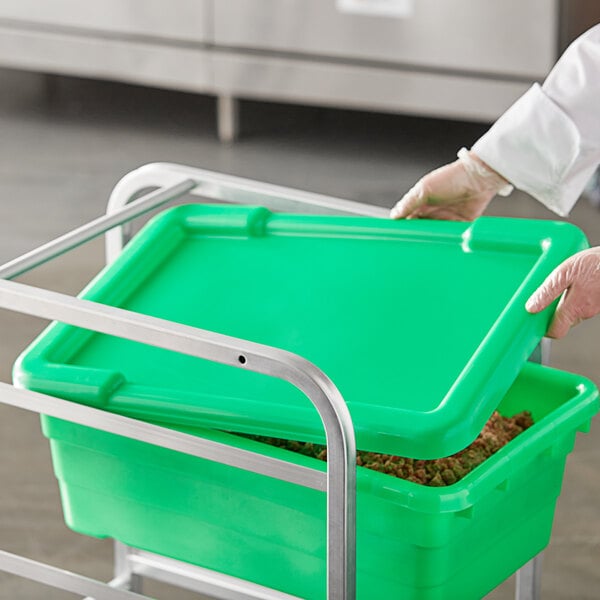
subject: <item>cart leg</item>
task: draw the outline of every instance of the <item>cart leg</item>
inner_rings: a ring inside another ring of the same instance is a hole
[[[225,142],[232,142],[238,139],[240,126],[240,113],[239,100],[229,95],[220,95],[217,99],[217,128],[220,141]]]
[[[516,591],[515,600],[540,600],[541,596],[541,583],[542,563],[543,553],[540,553],[527,563],[517,572],[516,585]]]
[[[548,366],[550,364],[551,352],[551,338],[543,338],[537,346],[529,359],[532,363],[533,362]]]
[[[114,581],[123,582],[123,588],[133,592],[142,593],[142,578],[139,574],[134,573],[127,559],[129,552],[129,547],[115,539],[114,544]]]
[[[518,570],[516,576],[516,585],[515,600],[540,600],[541,594],[542,558],[544,553],[540,553]],[[535,362],[548,366],[550,362],[551,338],[543,338],[530,359]]]

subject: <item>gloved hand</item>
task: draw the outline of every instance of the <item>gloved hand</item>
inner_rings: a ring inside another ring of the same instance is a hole
[[[526,303],[526,309],[531,313],[539,312],[548,306],[555,299],[562,294],[553,319],[546,335],[553,338],[561,338],[565,336],[569,329],[582,321],[600,313],[600,246],[579,252],[565,261],[554,270]]]
[[[463,148],[458,153],[458,160],[435,170],[423,177],[395,206],[391,211],[390,216],[395,219],[403,218],[410,219],[420,218],[450,220],[470,221],[481,215],[496,194],[506,196],[513,190],[512,186],[503,178],[472,153]]]

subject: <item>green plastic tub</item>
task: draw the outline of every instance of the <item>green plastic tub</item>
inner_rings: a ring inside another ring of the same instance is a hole
[[[355,428],[358,448],[416,458],[439,458],[463,449],[476,437],[497,405],[507,415],[530,409],[537,423],[463,480],[448,488],[429,488],[358,468],[358,595],[363,600],[382,598],[466,600],[480,598],[547,545],[566,458],[578,430],[586,430],[598,406],[596,387],[578,376],[524,364],[548,327],[553,308],[532,316],[523,308],[528,297],[555,266],[587,244],[581,231],[566,223],[485,218],[472,223],[379,220],[368,218],[272,214],[264,208],[189,205],[166,211],[150,222],[82,294],[84,298],[293,351],[315,363],[333,380],[348,404]],[[58,420],[43,418],[44,433],[49,437],[67,524],[80,533],[117,538],[126,544],[213,569],[309,599],[325,597],[325,496],[321,493]],[[323,469],[325,464],[223,431],[323,442],[323,429],[313,405],[288,383],[254,373],[55,323],[22,356],[13,370],[16,385]]]
[[[359,599],[400,598],[407,600],[478,600],[548,545],[556,501],[559,496],[566,456],[573,447],[576,431],[586,431],[598,405],[596,388],[581,377],[528,363],[500,405],[500,412],[508,416],[525,409],[532,411],[536,424],[455,485],[444,488],[425,487],[359,467],[357,506],[357,593]],[[92,536],[111,536],[129,545],[233,575],[307,599],[325,599],[325,497],[323,493],[58,420],[43,417],[44,433],[50,438],[55,469],[59,481],[66,521],[73,530]],[[326,467],[322,462],[226,433],[187,429],[204,437],[320,469]]]

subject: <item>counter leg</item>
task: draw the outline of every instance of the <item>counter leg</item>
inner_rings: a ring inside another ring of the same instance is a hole
[[[229,95],[221,95],[217,97],[217,126],[218,136],[221,142],[232,142],[237,140],[239,136],[240,124],[240,111],[239,100]]]

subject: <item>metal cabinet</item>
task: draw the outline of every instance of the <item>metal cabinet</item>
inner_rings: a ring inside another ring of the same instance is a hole
[[[319,58],[331,57],[357,61],[373,61],[428,69],[497,74],[531,78],[542,77],[557,59],[558,3],[551,0],[504,0],[500,2],[483,2],[479,0],[414,0],[414,12],[404,19],[342,13],[336,7],[336,0],[217,0],[214,5],[215,43],[226,47],[255,49],[292,53]]]
[[[493,121],[535,81],[542,80],[566,45],[581,32],[600,21],[600,2],[577,0],[408,0],[413,9],[400,19],[367,14],[380,0],[355,0],[365,7],[361,14],[340,11],[337,0],[103,0],[91,3],[78,0],[0,0],[0,66],[122,81],[217,95],[219,111],[218,130],[222,139],[235,139],[239,121],[237,98],[261,99],[472,120]]]
[[[121,0],[103,0],[99,2],[87,2],[75,0],[53,0],[49,2],[37,0],[1,0],[0,5],[0,19],[14,21],[26,26],[36,26],[47,30],[59,28],[63,33],[76,30],[135,35],[199,42],[209,42],[211,27],[211,0]]]

